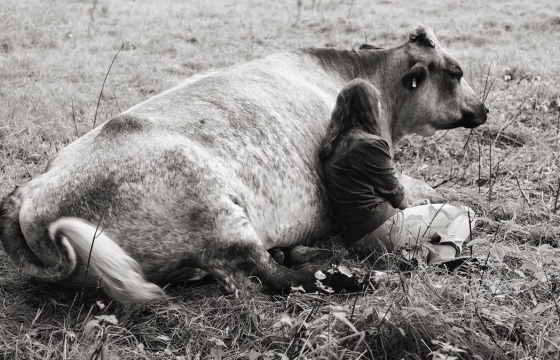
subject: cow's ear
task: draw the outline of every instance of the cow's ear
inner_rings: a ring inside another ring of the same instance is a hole
[[[383,48],[368,44],[362,44],[359,48],[359,50],[376,50],[383,49]]]
[[[407,89],[414,88],[418,87],[426,78],[428,74],[428,71],[425,65],[417,63],[407,72],[402,76],[401,80],[403,87]]]

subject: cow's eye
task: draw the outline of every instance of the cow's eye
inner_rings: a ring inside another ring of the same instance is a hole
[[[458,70],[451,70],[449,73],[452,78],[456,80],[460,80],[463,76],[463,73],[461,69],[456,69]]]

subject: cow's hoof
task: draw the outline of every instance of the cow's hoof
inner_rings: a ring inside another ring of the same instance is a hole
[[[399,273],[375,270],[369,273],[369,283],[374,289],[378,289],[383,287],[386,288],[393,289],[399,286],[401,282],[401,278]]]
[[[285,254],[281,249],[277,248],[273,249],[270,252],[273,258],[276,262],[277,263],[281,265],[284,264],[285,258]]]
[[[287,262],[291,265],[308,265],[317,264],[329,260],[332,256],[332,252],[328,250],[324,249],[314,248],[302,246],[295,246],[287,255]]]

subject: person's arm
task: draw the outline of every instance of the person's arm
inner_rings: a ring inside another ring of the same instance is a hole
[[[410,207],[403,187],[398,180],[395,173],[388,143],[381,139],[377,139],[372,141],[364,141],[360,146],[360,150],[363,154],[363,170],[368,176],[375,190],[375,192],[389,201],[394,208],[403,209]]]
[[[408,198],[405,193],[402,201],[401,202],[397,208],[403,210],[409,207],[410,207],[410,205],[408,201]]]
[[[409,207],[413,207],[426,205],[431,204],[430,200],[428,199],[420,199],[413,202],[409,205]]]

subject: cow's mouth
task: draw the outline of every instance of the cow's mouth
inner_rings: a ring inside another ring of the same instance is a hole
[[[466,115],[468,116],[464,115],[461,119],[455,122],[450,122],[446,124],[438,124],[434,127],[438,130],[449,130],[459,128],[466,128],[470,129],[475,128],[485,123],[487,119],[486,117],[483,118]]]
[[[459,126],[470,129],[475,128],[485,123],[486,121],[486,119],[485,119],[481,121],[474,121],[470,119],[465,119],[463,120],[462,120],[460,125]]]
[[[462,117],[458,123],[456,123],[454,127],[475,128],[485,123],[487,119],[489,111],[487,107],[482,103],[476,111],[462,111]]]

